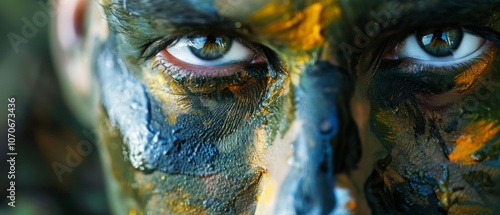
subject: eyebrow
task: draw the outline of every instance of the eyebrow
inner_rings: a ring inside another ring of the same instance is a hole
[[[415,2],[404,2],[397,0],[381,0],[370,2],[369,4],[363,3],[364,7],[355,7],[363,1],[349,0],[341,0],[336,3],[345,11],[350,11],[344,19],[355,20],[359,23],[372,12],[376,12],[384,9],[383,7],[391,3],[396,3],[402,6],[399,12],[405,16],[398,17],[398,23],[409,24],[407,23],[418,24],[426,21],[439,22],[448,22],[452,21],[457,17],[473,18],[468,21],[474,22],[480,20],[498,11],[500,0],[491,1],[487,0],[465,0],[458,2],[451,0],[431,1],[431,0]],[[223,24],[226,18],[219,15],[214,1],[208,0],[108,0],[111,2],[109,10],[113,16],[116,16],[116,20],[126,21],[130,19],[126,16],[136,16],[148,19],[158,19],[167,20],[170,24],[197,25]],[[246,1],[244,0],[228,0],[227,7],[238,11],[238,6],[231,5],[230,1]],[[251,2],[245,2],[244,6],[246,11],[253,4]],[[255,12],[262,8],[256,3]],[[301,5],[303,1],[299,0],[293,4]],[[349,23],[352,25],[356,23]]]
[[[344,0],[340,3],[343,10],[350,10],[351,13],[347,14],[346,19],[352,20],[356,23],[349,23],[353,25],[358,24],[363,24],[373,18],[372,13],[377,13],[383,11],[392,4],[396,4],[400,8],[397,12],[402,15],[396,18],[398,22],[393,26],[404,25],[418,25],[427,24],[424,22],[429,22],[433,24],[441,22],[447,24],[452,23],[455,21],[465,21],[474,22],[490,16],[499,10],[500,0],[489,1],[487,0],[464,0],[460,1],[450,0],[441,0],[437,1],[429,0],[413,1],[387,0],[379,0],[364,4],[365,7],[355,7],[360,4],[361,1]],[[356,8],[356,10],[351,9]]]
[[[209,31],[223,33],[229,36],[234,36],[241,37],[244,36],[234,31],[234,21],[227,17],[222,17],[218,12],[213,0],[107,0],[110,2],[103,6],[110,27],[116,31],[139,40],[148,37],[150,38],[173,37],[189,34]],[[238,10],[235,6],[228,4],[231,9]],[[230,1],[246,1],[244,0],[227,0]],[[248,6],[252,3],[244,3]]]
[[[178,24],[186,23],[195,24],[206,24],[219,22],[221,18],[217,13],[216,8],[209,3],[212,1],[202,0],[127,0],[111,0],[114,6],[110,7],[110,11],[119,12],[115,14],[122,18],[130,15],[154,19],[162,19],[167,20],[171,23]]]
[[[493,19],[494,14],[500,13],[500,0],[491,1],[485,0],[465,0],[458,2],[451,0],[442,0],[438,1],[428,0],[416,1],[380,0],[369,2],[364,2],[361,0],[342,0],[340,4],[343,11],[347,11],[344,15],[344,19],[336,24],[339,29],[336,35],[336,40],[330,45],[337,46],[343,43],[353,44],[355,36],[360,32],[364,33],[365,37],[370,37],[370,40],[380,41],[375,38],[388,38],[396,35],[413,32],[417,28],[428,26],[453,25],[488,27],[498,31],[500,26],[500,21]],[[380,26],[375,35],[366,35],[367,27],[373,27],[374,22]],[[389,13],[394,22],[386,23],[385,18],[380,18],[380,14],[386,14]],[[390,11],[391,4],[396,4],[399,9],[396,11]],[[354,6],[364,5],[364,7],[356,7]]]
[[[227,17],[223,17],[218,13],[214,0],[109,0],[110,4],[105,6],[111,26],[136,40],[139,47],[147,43],[142,39],[147,39],[181,35],[195,31],[201,31],[205,30],[246,37],[252,40],[254,35],[239,35],[234,29],[234,23]],[[344,16],[336,25],[337,37],[330,45],[335,46],[345,41],[350,41],[353,37],[353,27],[365,28],[366,24],[373,20],[372,12],[378,13],[393,2],[401,5],[400,13],[402,14],[390,27],[380,29],[382,34],[392,31],[417,27],[424,25],[447,24],[468,24],[475,25],[479,24],[486,25],[492,15],[498,12],[500,0],[491,1],[487,0],[465,0],[458,2],[451,0],[442,0],[437,2],[430,0],[425,0],[417,2],[404,2],[397,0],[378,0],[367,3],[362,0],[340,0],[333,4],[338,4]],[[227,0],[230,1],[246,1],[243,9],[258,12],[263,6],[247,0]],[[305,6],[303,0],[293,1],[294,9]],[[237,11],[239,7],[234,6],[228,3],[227,7]],[[254,24],[249,22],[248,26],[251,30]],[[275,0],[270,0],[269,3],[279,2]],[[271,44],[278,41],[266,41]],[[267,32],[258,32],[262,35]],[[265,41],[254,41],[259,43]]]
[[[423,5],[407,11],[408,17],[404,18],[407,22],[417,22],[428,21],[430,20],[435,23],[443,22],[444,23],[457,22],[455,21],[467,22],[473,24],[480,24],[478,22],[483,20],[498,12],[500,1],[471,0],[454,1],[452,0],[441,0],[432,5]]]

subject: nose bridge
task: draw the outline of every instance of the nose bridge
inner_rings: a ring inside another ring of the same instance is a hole
[[[295,86],[296,120],[300,121],[302,126],[293,144],[294,152],[289,172],[279,190],[277,206],[277,214],[325,214],[332,213],[335,206],[334,187],[334,174],[333,147],[340,128],[341,118],[339,110],[340,101],[344,90],[343,84],[349,84],[346,80],[346,76],[336,67],[327,62],[320,61],[308,67],[301,73],[299,85]]]

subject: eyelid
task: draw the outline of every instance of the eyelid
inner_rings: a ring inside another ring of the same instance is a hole
[[[177,41],[179,37],[168,37],[164,38],[157,38],[141,46],[143,47],[143,48],[141,52],[142,53],[140,58],[144,60],[149,60],[159,53],[164,49],[170,45],[177,42]]]
[[[149,42],[142,45],[143,49],[142,47],[140,58],[145,61],[150,60],[156,55],[166,48],[178,42],[181,37],[199,35],[196,33],[191,33],[189,34],[166,37],[153,39],[153,40]],[[244,39],[240,37],[231,37],[236,41],[242,44],[255,52],[259,55],[263,57],[268,62],[267,56],[268,57],[265,53],[265,48],[261,45],[251,41]]]
[[[411,74],[419,76],[423,75],[424,73],[447,74],[451,76],[460,74],[480,62],[490,62],[497,49],[498,45],[491,41],[491,37],[494,40],[499,41],[499,34],[488,28],[478,27],[472,28],[468,26],[464,27],[462,26],[464,33],[468,33],[474,36],[482,37],[484,41],[477,49],[467,56],[457,59],[443,61],[437,58],[431,61],[412,58],[398,58],[396,53],[392,50],[399,48],[396,46],[401,46],[403,41],[416,32],[396,35],[390,40],[386,42],[386,46],[382,49],[385,50],[379,56],[377,66],[377,70],[381,68],[393,68],[399,70],[400,73]]]
[[[486,40],[485,40],[481,46],[470,54],[462,58],[449,60],[437,61],[436,61],[417,59],[412,60],[413,63],[416,63],[430,65],[434,66],[443,67],[455,64],[459,64],[464,62],[468,62],[473,60],[481,56],[486,52],[491,49],[492,44]]]
[[[235,40],[230,37],[231,42],[227,52],[220,57],[216,59],[206,60],[208,59],[202,59],[196,56],[193,52],[189,50],[189,47],[193,45],[187,37],[183,37],[176,42],[170,45],[165,49],[171,57],[175,58],[182,62],[191,66],[197,66],[206,68],[210,67],[214,67],[221,68],[225,65],[234,65],[248,60],[255,57],[256,53],[250,48]]]
[[[432,56],[424,51],[417,43],[416,34],[412,34],[405,39],[397,45],[395,47],[388,56],[384,58],[393,59],[404,59],[409,60],[416,63],[421,63],[437,65],[438,64],[451,64],[470,59],[475,57],[479,55],[487,48],[488,42],[487,40],[481,37],[473,35],[467,32],[464,32],[464,36],[460,44],[458,49],[450,56],[442,57]]]
[[[462,25],[454,24],[441,24],[437,26],[434,25],[406,27],[407,30],[402,30],[402,33],[394,34],[388,37],[388,40],[386,40],[385,51],[383,52],[382,59],[388,59],[397,60],[396,53],[390,50],[398,49],[398,46],[401,46],[403,41],[412,35],[416,34],[416,30],[411,30],[408,28],[415,29],[433,27],[435,28],[441,26],[445,27],[450,26],[460,26],[465,34],[469,34],[473,36],[480,37],[484,39],[485,43],[488,42],[490,46],[500,47],[500,33],[493,29],[487,26]]]
[[[189,65],[189,69],[180,66],[186,63],[176,58],[166,51],[163,51],[158,54],[165,59],[162,61],[162,65],[167,69],[173,70],[177,72],[180,76],[184,77],[187,76],[191,76],[188,78],[200,78],[204,77],[209,78],[213,77],[226,76],[236,72],[244,69],[244,65],[240,64],[227,65],[214,67],[210,67],[198,65]]]
[[[179,86],[191,92],[204,94],[215,92],[224,88],[231,86],[243,85],[252,80],[262,80],[276,76],[276,72],[272,70],[273,56],[264,46],[238,38],[231,38],[234,47],[234,42],[240,42],[242,47],[253,51],[253,57],[241,62],[240,61],[224,65],[225,64],[215,65],[191,64],[181,55],[174,56],[172,53],[169,53],[169,47],[175,46],[177,42],[183,38],[190,37],[200,37],[200,33],[193,36],[188,35],[172,39],[170,43],[164,43],[159,52],[149,59],[150,69],[164,76],[167,80],[171,80]],[[201,35],[217,36],[217,34],[209,34],[205,33]],[[188,49],[183,49],[183,52],[192,51]]]

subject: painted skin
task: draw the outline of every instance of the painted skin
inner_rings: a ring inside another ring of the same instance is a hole
[[[500,24],[496,17],[498,3],[474,1],[455,3],[451,1],[268,1],[223,1],[101,0],[102,11],[90,13],[90,29],[98,21],[108,32],[92,45],[94,71],[98,80],[102,102],[100,117],[103,162],[108,174],[110,194],[116,214],[138,214],[155,213],[178,214],[261,213],[268,214],[313,213],[324,214],[345,209],[353,213],[365,214],[369,211],[375,214],[442,214],[494,214],[498,213],[498,146],[498,87],[500,83],[496,74]],[[405,37],[421,28],[457,26],[486,40],[478,56],[458,66],[425,67],[410,58],[398,58]],[[183,69],[167,50],[177,39],[198,34],[218,34],[235,38],[255,52],[252,62],[235,65],[236,69]],[[350,200],[346,203],[334,195],[340,189],[347,189]],[[218,77],[203,77],[221,70],[227,71]],[[101,30],[88,30],[91,35]]]

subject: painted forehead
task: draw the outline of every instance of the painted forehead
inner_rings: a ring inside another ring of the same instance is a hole
[[[312,1],[302,0],[254,0],[250,1],[238,0],[188,0],[184,1],[162,0],[100,0],[103,5],[120,5],[131,15],[168,19],[173,22],[208,24],[215,22],[220,22],[226,19],[244,21],[250,19],[254,21],[273,22],[285,16],[290,16],[297,12],[302,11],[312,5],[320,5],[321,10],[310,12],[316,12],[321,14],[321,19],[332,18],[331,14],[337,14],[342,16],[333,18],[344,19],[349,19],[350,22],[354,22],[361,17],[365,16],[370,10],[379,9],[397,4],[401,4],[400,10],[413,18],[420,17],[444,15],[451,16],[455,14],[463,15],[474,16],[469,12],[480,10],[491,10],[498,6],[499,0],[489,1],[468,0],[459,2],[448,0],[433,1],[431,0],[412,1],[392,0],[375,0],[371,1],[359,0],[316,0]],[[423,12],[432,10],[432,13],[427,13],[413,14],[409,12]],[[337,10],[342,8],[342,12]],[[450,14],[452,10],[454,14]]]
[[[245,38],[262,44],[280,53],[298,53],[312,51],[322,47],[329,46],[334,50],[343,42],[351,42],[356,33],[356,27],[363,30],[370,21],[375,21],[384,28],[376,30],[382,32],[393,32],[401,29],[442,23],[481,24],[487,25],[500,1],[480,1],[472,0],[457,2],[448,0],[436,1],[425,0],[416,2],[412,1],[382,0],[375,1],[347,0],[323,0],[313,1],[297,0],[293,1],[279,0],[268,1],[264,0],[245,1],[241,0],[193,0],[183,1],[161,0],[103,0],[102,4],[108,9],[108,19],[111,25],[127,33],[130,37],[141,38],[159,38],[168,35],[178,36],[200,31],[213,31]]]

